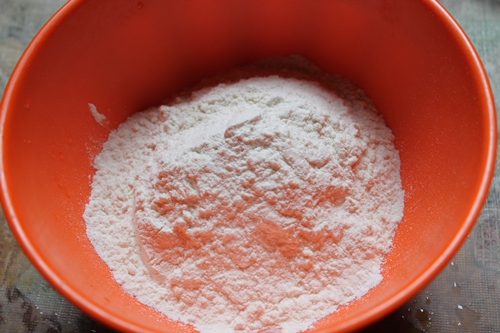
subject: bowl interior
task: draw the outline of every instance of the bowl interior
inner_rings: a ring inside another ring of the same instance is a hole
[[[439,5],[431,1],[342,0],[334,1],[234,1],[230,0],[148,1],[77,0],[69,2],[36,37],[13,74],[2,104],[2,187],[5,212],[13,230],[27,254],[46,277],[67,297],[92,315],[117,328],[138,331],[192,331],[190,327],[175,322],[139,303],[122,291],[87,239],[82,214],[89,195],[93,169],[92,162],[110,132],[134,112],[156,104],[203,78],[232,67],[270,56],[299,54],[309,59],[326,71],[340,74],[354,81],[371,97],[395,134],[402,163],[401,175],[406,193],[404,217],[384,267],[384,281],[364,297],[322,320],[316,330],[339,331],[358,328],[386,314],[420,289],[444,266],[469,232],[484,200],[491,176],[496,144],[496,124],[491,94],[480,63],[466,39]],[[108,119],[101,124],[97,123],[89,110],[90,102]]]

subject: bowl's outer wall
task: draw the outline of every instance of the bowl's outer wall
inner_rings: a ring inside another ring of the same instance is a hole
[[[92,162],[110,132],[134,112],[155,104],[203,78],[232,67],[269,56],[299,54],[308,58],[327,71],[344,75],[362,87],[374,101],[395,134],[402,163],[401,173],[406,194],[404,219],[397,232],[393,248],[384,267],[384,281],[366,296],[326,318],[317,327],[318,331],[344,331],[358,328],[379,318],[409,298],[427,283],[451,257],[470,230],[485,198],[492,175],[496,141],[496,123],[492,95],[481,64],[466,37],[439,5],[432,1],[366,0],[330,0],[182,1],[146,0],[140,1],[78,0],[69,2],[39,33],[19,63],[6,90],[1,110],[2,140],[2,202],[13,231],[31,260],[55,287],[84,310],[116,328],[132,331],[191,332],[191,328],[176,323],[142,305],[122,291],[87,239],[82,214],[89,195],[93,169]],[[96,122],[89,109],[90,102],[107,118],[103,124]]]

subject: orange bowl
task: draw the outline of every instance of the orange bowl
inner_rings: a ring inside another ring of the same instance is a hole
[[[90,193],[94,157],[99,152],[109,133],[133,113],[151,106],[208,76],[224,70],[270,56],[296,54],[304,56],[328,72],[341,74],[358,84],[373,100],[394,133],[401,160],[401,176],[406,193],[404,217],[396,233],[393,247],[383,267],[383,281],[366,295],[320,321],[314,332],[352,331],[379,319],[402,304],[427,284],[453,256],[472,228],[484,202],[493,173],[497,142],[495,109],[492,94],[485,71],[475,50],[459,26],[437,1],[427,0],[388,1],[384,0],[267,0],[245,1],[221,0],[166,1],[162,0],[72,0],[56,13],[32,41],[13,72],[1,105],[1,185],[2,203],[11,228],[27,255],[48,281],[66,297],[92,316],[117,329],[136,332],[193,332],[192,327],[178,323],[138,302],[120,288],[87,239],[82,215]],[[109,120],[101,127],[89,111],[90,102]]]

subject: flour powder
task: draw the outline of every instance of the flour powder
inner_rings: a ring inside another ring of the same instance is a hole
[[[339,77],[320,75],[314,66],[295,59],[303,66],[294,74],[249,77],[203,88],[179,98],[170,104],[137,113],[111,133],[100,154],[96,158],[91,197],[84,213],[88,235],[97,252],[110,268],[116,281],[130,294],[173,319],[191,324],[202,332],[255,332],[265,329],[271,332],[300,332],[335,310],[339,306],[361,296],[381,281],[381,266],[403,212],[403,191],[401,186],[399,157],[393,143],[393,135],[371,103],[360,90]],[[322,84],[303,77],[308,72]]]

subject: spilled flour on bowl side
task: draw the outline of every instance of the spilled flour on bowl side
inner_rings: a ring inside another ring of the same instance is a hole
[[[322,74],[313,66],[300,59],[284,59],[285,64],[291,60],[297,75],[285,70],[283,75],[249,77],[203,88],[177,99],[172,103],[136,114],[111,133],[100,154],[96,157],[91,196],[84,214],[88,235],[97,252],[110,268],[114,277],[129,294],[173,319],[192,324],[202,332],[257,332],[263,329],[279,332],[300,332],[335,310],[339,306],[363,295],[382,280],[381,266],[403,213],[403,191],[401,186],[399,157],[393,143],[393,135],[365,95],[350,83],[338,77]],[[318,79],[322,84],[303,78],[308,75]]]

